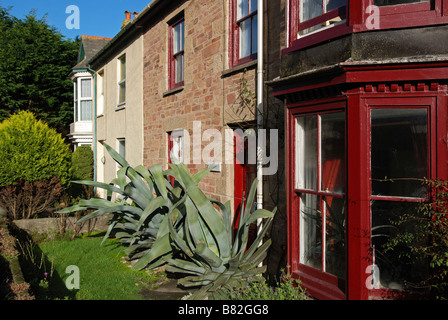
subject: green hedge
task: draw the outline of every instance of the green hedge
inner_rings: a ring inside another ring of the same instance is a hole
[[[63,185],[68,185],[71,177],[71,153],[68,146],[64,141],[60,134],[43,122],[37,119],[31,112],[21,111],[0,123],[0,187],[13,184],[20,179],[30,182],[48,180],[54,177],[58,177]]]

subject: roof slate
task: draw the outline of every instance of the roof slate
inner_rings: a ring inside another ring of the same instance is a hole
[[[82,35],[81,38],[81,42],[84,49],[85,54],[84,59],[72,68],[72,70],[82,69],[86,69],[88,66],[88,61],[108,43],[112,38],[108,38],[92,36]],[[81,53],[81,44],[80,46],[80,55]]]

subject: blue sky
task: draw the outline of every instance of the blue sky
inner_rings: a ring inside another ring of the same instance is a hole
[[[78,35],[88,35],[113,38],[120,30],[121,24],[125,17],[124,11],[139,12],[143,10],[152,0],[113,0],[109,1],[105,0],[36,0],[0,0],[0,6],[5,7],[13,7],[10,14],[20,19],[24,18],[32,9],[37,9],[36,14],[37,18],[41,18],[46,14],[46,18],[49,25],[56,27],[66,38],[73,39]],[[68,29],[66,26],[67,19],[70,18],[72,11],[66,14],[66,8],[72,5],[79,7],[79,20],[80,22],[79,29]]]

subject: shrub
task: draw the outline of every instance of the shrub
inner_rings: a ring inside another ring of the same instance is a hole
[[[404,261],[413,265],[420,264],[427,265],[430,269],[425,272],[419,273],[420,282],[408,283],[408,285],[417,289],[429,289],[431,296],[435,298],[444,300],[448,299],[448,181],[438,180],[429,180],[424,182],[428,189],[429,200],[425,203],[421,203],[416,211],[407,213],[400,216],[399,220],[392,223],[399,228],[401,225],[411,225],[413,228],[405,229],[398,233],[387,242],[387,251],[397,252],[400,261]]]
[[[93,152],[90,146],[84,145],[79,147],[72,153],[71,170],[73,180],[93,180],[94,164],[94,157]],[[74,199],[82,197],[89,199],[93,194],[93,187],[84,185],[76,184],[71,184],[69,193]]]
[[[93,172],[94,156],[91,147],[86,145],[82,145],[75,150],[72,155],[72,179],[77,180],[93,180]]]
[[[268,285],[267,281],[262,277],[260,277],[254,281],[248,282],[247,285],[236,290],[230,292],[226,299],[237,300],[306,300],[306,291],[302,288],[300,280],[294,278],[289,274],[284,274],[281,281],[274,287]]]
[[[19,179],[13,184],[6,186],[0,188],[0,203],[6,210],[11,219],[28,219],[33,218],[37,215],[45,213],[50,214],[54,209],[54,203],[61,195],[63,191],[63,188],[58,179],[54,177],[50,179],[43,181],[28,182],[23,179]]]
[[[20,178],[27,182],[32,182],[49,180],[54,177],[58,178],[63,186],[68,185],[70,178],[70,172],[71,154],[68,146],[64,141],[60,134],[43,122],[38,120],[31,112],[21,111],[0,123],[0,187],[15,184]]]

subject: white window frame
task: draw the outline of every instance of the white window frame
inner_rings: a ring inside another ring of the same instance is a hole
[[[105,72],[106,71],[102,70],[98,72],[97,77],[97,116],[103,115],[104,113],[104,107],[105,87],[104,76]]]
[[[118,138],[116,143],[117,145],[117,153],[121,156],[126,159],[126,139],[124,138]],[[119,169],[122,167],[118,164],[117,163],[117,168]]]
[[[75,105],[74,116],[74,121],[77,122],[81,122],[92,121],[93,113],[93,78],[90,76],[86,76],[84,77],[80,77],[75,80],[75,86],[74,90],[75,92],[74,97],[75,95],[74,101]],[[82,120],[82,113],[81,103],[84,101],[90,101],[91,103],[91,115],[90,119],[86,119]],[[90,95],[87,97],[82,97],[82,86],[81,84],[83,80],[90,80]]]
[[[118,89],[117,96],[117,109],[120,109],[125,107],[126,101],[126,71],[127,67],[126,62],[126,54],[122,54],[118,59],[117,64],[117,78],[118,86],[117,91]],[[124,86],[124,97],[122,100],[120,94],[121,90]],[[122,70],[122,66],[124,63],[124,76],[123,78]]]

